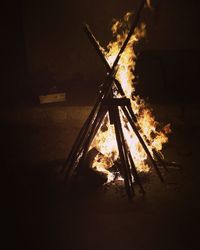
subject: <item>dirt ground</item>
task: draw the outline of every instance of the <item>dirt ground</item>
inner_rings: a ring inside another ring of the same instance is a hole
[[[155,114],[161,122],[171,122],[173,131],[170,136],[170,140],[164,151],[166,158],[177,162],[181,164],[181,169],[172,169],[167,173],[163,172],[165,180],[163,185],[153,171],[144,182],[146,195],[137,194],[131,203],[123,191],[118,191],[114,186],[108,189],[102,188],[89,190],[83,187],[78,187],[76,191],[68,192],[62,177],[58,174],[60,166],[66,157],[81,126],[91,108],[90,106],[68,106],[64,104],[53,104],[40,106],[11,108],[2,110],[0,119],[1,125],[1,182],[2,186],[1,205],[3,209],[1,213],[1,237],[0,250],[13,250],[17,249],[24,250],[67,250],[89,249],[104,250],[110,249],[145,250],[165,250],[200,249],[199,242],[199,194],[200,172],[199,159],[200,119],[199,106],[187,106],[184,117],[180,119],[180,107],[176,105],[154,106]]]

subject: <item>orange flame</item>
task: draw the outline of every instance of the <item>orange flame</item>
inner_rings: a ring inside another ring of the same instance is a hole
[[[152,110],[148,108],[144,101],[140,97],[135,95],[135,77],[134,73],[136,61],[136,55],[133,49],[133,47],[141,38],[145,36],[145,24],[142,23],[135,31],[122,55],[117,66],[116,78],[121,84],[127,98],[130,98],[133,111],[137,117],[138,123],[139,131],[151,153],[153,149],[160,152],[162,149],[162,145],[168,141],[167,135],[170,131],[170,124],[166,125],[163,129],[160,129],[160,125],[155,119],[152,113]],[[110,126],[109,117],[107,114],[102,123],[102,125],[93,141],[90,148],[95,148],[102,154],[94,158],[93,167],[102,172],[106,172],[109,176],[108,180],[112,180],[112,175],[109,171],[109,169],[117,159],[119,155],[113,125]],[[125,137],[126,142],[129,148],[137,169],[139,171],[149,172],[149,167],[146,160],[147,156],[136,136],[132,130],[130,125],[119,108],[123,132]],[[104,52],[104,54],[108,62],[111,67],[129,31],[129,21],[132,14],[128,12],[124,17],[123,20],[114,20],[114,23],[111,29],[115,41],[110,42]],[[115,97],[121,97],[118,93]]]

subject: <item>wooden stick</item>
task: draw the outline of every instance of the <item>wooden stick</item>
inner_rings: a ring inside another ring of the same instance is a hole
[[[121,56],[126,48],[127,45],[130,39],[133,34],[136,27],[140,18],[140,16],[146,2],[146,0],[141,0],[138,10],[137,9],[136,15],[134,19],[133,23],[127,36],[126,39],[123,44],[112,66],[112,68],[110,72],[109,72],[112,76],[113,74],[113,73],[115,69],[115,68],[119,61],[121,57]]]
[[[68,170],[65,175],[65,177],[66,181],[69,175],[70,175],[70,171],[73,171],[76,167],[77,171],[81,171],[79,169],[82,164],[83,166],[83,163],[85,160],[86,155],[89,149],[91,143],[102,122],[102,121],[105,116],[106,112],[107,112],[103,106],[99,109],[99,110],[94,121],[93,122],[91,127],[87,134],[86,134],[84,138],[84,142],[79,146],[81,146],[81,150],[80,147],[77,152],[80,152],[80,154],[76,154],[74,158],[67,163],[71,165],[68,166]],[[78,160],[77,162],[77,158],[79,158]]]
[[[137,172],[136,167],[135,165],[132,157],[130,151],[128,153],[129,158],[132,171],[134,178],[136,182],[139,186],[142,194],[145,194],[145,191],[140,180],[139,176]]]
[[[108,73],[109,71],[110,73],[111,69],[109,63],[108,63],[103,54],[100,48],[100,46],[98,42],[91,31],[91,30],[88,24],[84,24],[83,27],[83,29],[89,40],[93,46],[96,51],[98,55],[102,61]]]
[[[86,23],[84,26],[84,30],[94,47],[101,59],[109,74],[112,76],[115,70],[115,68],[118,63],[120,59],[122,54],[126,48],[127,45],[130,39],[133,34],[136,27],[140,18],[140,17],[142,10],[144,7],[146,0],[141,0],[140,4],[136,13],[133,23],[125,40],[112,66],[111,68],[107,61],[104,57],[99,47],[99,45],[97,41],[91,31],[88,25]]]
[[[121,161],[121,165],[120,170],[121,168],[122,173],[121,173],[124,177],[125,188],[129,199],[132,199],[133,193],[133,189],[130,183],[130,181],[127,170],[128,168],[127,164],[128,164],[125,154],[124,143],[122,140],[123,137],[122,136],[123,132],[121,126],[120,121],[118,108],[117,107],[113,107],[110,111],[109,115],[114,116],[110,119],[114,120],[114,124],[115,130],[116,139],[118,147],[120,159]]]
[[[89,29],[88,26],[85,26],[85,30],[89,37],[90,41],[95,41],[94,43],[92,42],[98,52],[99,55],[104,62],[104,66],[105,64],[108,70],[109,69],[110,76],[112,75],[115,69],[115,67],[120,59],[121,55],[125,49],[136,26],[140,16],[140,14],[144,6],[145,1],[143,0],[140,5],[134,21],[132,26],[126,39],[118,54],[114,63],[113,64],[112,68],[111,69],[108,63],[102,54],[103,53],[99,53],[99,46],[95,46],[98,44]],[[102,91],[99,95],[97,99],[97,101],[90,114],[79,134],[75,143],[74,147],[73,147],[67,160],[63,166],[61,170],[61,172],[63,172],[67,163],[68,163],[70,158],[74,158],[74,152],[76,152],[80,145],[80,142],[87,132],[87,128],[91,123],[92,118],[93,118],[100,103],[105,93],[107,95],[111,87],[111,84],[107,84],[112,82],[112,79],[109,78],[109,80],[106,85],[105,83]]]
[[[166,164],[161,158],[157,151],[154,149],[153,150],[154,156],[157,158],[158,162],[162,165],[166,172],[167,171],[168,173],[168,169]]]
[[[111,82],[111,78],[107,78],[102,90],[99,94],[96,102],[88,117],[85,122],[80,131],[70,152],[68,156],[61,169],[60,173],[63,173],[65,170],[68,164],[71,160],[72,159],[76,158],[77,152],[79,150],[80,146],[84,141],[84,139],[86,135],[88,132],[89,128],[91,128],[93,122],[96,116],[98,111],[100,108],[101,107],[103,98],[108,94],[111,87],[111,86],[109,83],[110,80]]]
[[[160,172],[156,163],[153,158],[144,141],[137,129],[129,113],[126,108],[122,106],[123,107],[121,107],[130,124],[138,139],[150,160],[151,160],[152,164],[152,165],[154,168],[161,181],[164,182],[164,180]]]
[[[77,171],[81,171],[79,170],[80,168],[83,164],[85,160],[86,156],[86,155],[93,140],[95,136],[95,135],[98,131],[107,112],[107,111],[104,106],[103,108],[100,109],[96,118],[94,122],[91,130],[83,147],[83,152],[80,159],[79,164],[77,167]]]
[[[122,146],[123,146],[124,154],[126,162],[126,169],[128,177],[132,192],[133,192],[133,196],[134,194],[133,177],[131,171],[131,167],[128,155],[128,152],[129,150],[126,142],[125,139],[122,127],[122,123],[119,113],[119,109],[117,106],[116,108],[118,112],[118,122],[119,130],[121,138]]]

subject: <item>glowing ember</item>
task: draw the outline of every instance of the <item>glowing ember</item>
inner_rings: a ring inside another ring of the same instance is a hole
[[[141,38],[145,36],[145,25],[141,24],[135,31],[130,40],[125,50],[121,56],[121,58],[117,66],[116,78],[121,84],[127,98],[130,98],[133,111],[137,118],[139,131],[147,145],[151,153],[153,149],[160,153],[162,149],[162,145],[168,141],[167,135],[170,131],[170,126],[169,124],[162,128],[161,128],[159,123],[155,119],[151,110],[140,97],[135,95],[135,78],[134,74],[136,57],[133,47]],[[113,174],[109,172],[109,168],[113,166],[114,162],[117,160],[119,155],[115,136],[114,127],[110,124],[108,115],[106,115],[98,132],[92,143],[90,148],[96,148],[100,153],[94,158],[93,167],[102,172],[107,173],[109,182],[113,179]],[[128,123],[121,110],[119,108],[123,132],[134,162],[138,171],[149,172],[149,167],[147,163],[147,156],[137,137],[132,131],[130,124]],[[102,50],[108,62],[111,67],[129,31],[129,21],[132,13],[127,13],[122,20],[115,20],[111,30],[115,41],[110,42],[105,50],[103,48]],[[122,96],[116,93],[115,98]]]

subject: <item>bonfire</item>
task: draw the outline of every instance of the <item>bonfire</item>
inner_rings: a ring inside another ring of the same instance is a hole
[[[62,171],[67,170],[65,175],[68,179],[75,173],[76,176],[86,170],[85,163],[88,155],[92,150],[96,152],[88,169],[105,174],[107,183],[119,179],[124,182],[127,193],[130,198],[133,196],[133,183],[136,182],[140,187],[142,192],[144,192],[139,176],[141,172],[148,173],[152,165],[162,182],[163,180],[161,173],[157,165],[157,161],[166,167],[163,161],[164,157],[162,153],[163,145],[168,142],[168,134],[170,131],[170,123],[162,126],[154,117],[152,108],[136,93],[135,88],[136,83],[135,76],[136,54],[134,50],[135,45],[146,35],[146,27],[144,23],[138,24],[140,14],[146,1],[143,0],[135,16],[133,16],[134,22],[130,25],[132,14],[129,12],[124,15],[123,19],[114,21],[111,29],[113,37],[112,41],[104,49],[95,38],[87,24],[84,28],[86,34],[106,67],[107,73],[105,81],[100,91],[96,102],[91,112],[83,125],[67,159],[63,166]],[[113,166],[117,165],[118,166],[113,172]]]
[[[163,144],[167,143],[168,139],[167,135],[170,131],[170,124],[166,124],[163,128],[155,119],[152,108],[138,95],[135,94],[135,77],[134,72],[137,58],[134,49],[135,44],[139,42],[146,34],[146,27],[143,22],[140,26],[136,28],[123,53],[118,64],[115,77],[120,83],[124,91],[126,97],[131,100],[131,106],[138,122],[139,131],[149,150],[153,154],[154,149],[162,155],[162,150]],[[109,123],[109,115],[107,114],[102,123],[102,125],[94,139],[89,149],[96,148],[99,153],[95,158],[92,166],[97,170],[108,174],[108,180],[113,181],[113,175],[109,171],[109,170],[117,160],[119,156],[115,135],[114,126]],[[105,49],[101,47],[101,49],[111,68],[117,56],[119,51],[127,36],[130,29],[130,19],[132,14],[129,12],[125,14],[122,20],[114,20],[113,25],[111,29],[113,37],[113,41],[110,42]],[[147,155],[134,132],[132,132],[130,125],[120,108],[120,113],[124,135],[137,169],[140,172],[148,172],[150,168],[147,162]],[[118,92],[114,92],[117,99],[121,97]]]

